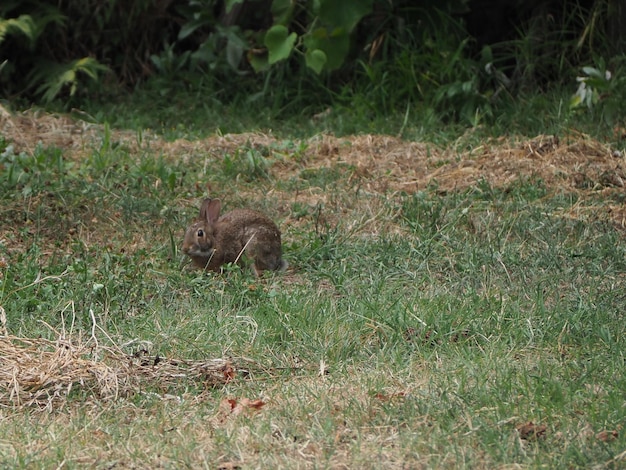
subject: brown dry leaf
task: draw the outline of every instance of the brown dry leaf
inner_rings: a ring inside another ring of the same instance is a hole
[[[516,429],[518,431],[520,438],[528,441],[532,440],[536,440],[540,438],[544,438],[546,434],[547,427],[544,425],[539,425],[535,424],[531,421],[517,426]]]
[[[227,413],[231,413],[237,405],[237,401],[234,399],[225,398],[220,402],[220,406],[219,407],[220,411]]]
[[[464,339],[468,339],[470,336],[470,332],[467,330],[462,330],[461,332],[455,333],[450,336],[450,342],[455,343],[456,343]]]
[[[266,403],[259,399],[255,400],[251,400],[247,398],[243,398],[239,400],[230,398],[226,398],[221,401],[219,408],[221,412],[225,415],[233,415],[237,416],[250,409],[255,410],[260,410]]]
[[[610,442],[618,438],[620,433],[616,430],[605,430],[598,432],[596,435],[596,439],[603,442]]]
[[[241,406],[247,408],[255,409],[256,410],[260,410],[266,403],[260,399],[252,400],[246,398],[242,398],[240,404]]]
[[[100,439],[106,439],[110,438],[110,434],[100,429],[97,429],[92,432],[92,437],[94,437]]]
[[[415,340],[418,334],[418,330],[416,328],[412,327],[408,327],[404,332],[404,336],[407,341],[410,341]]]
[[[233,380],[236,376],[236,372],[234,368],[229,364],[227,364],[223,369],[222,373],[223,372],[226,383],[227,383]]]

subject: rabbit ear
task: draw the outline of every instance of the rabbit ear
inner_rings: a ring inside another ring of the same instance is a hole
[[[219,217],[220,212],[221,208],[221,201],[218,199],[205,199],[202,204],[200,211],[200,219],[204,220],[211,224],[216,222]]]
[[[200,220],[207,220],[207,217],[208,207],[211,201],[212,200],[208,198],[203,200],[200,208],[199,219]]]

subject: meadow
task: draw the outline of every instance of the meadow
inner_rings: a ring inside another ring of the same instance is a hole
[[[578,132],[544,135],[493,137],[464,134],[454,139],[408,139],[364,132],[340,136],[318,133],[305,136],[290,131],[180,136],[144,130],[123,130],[60,116],[25,113],[4,117],[0,151],[0,313],[3,355],[0,359],[0,465],[5,468],[398,468],[619,468],[626,465],[626,377],[625,373],[626,233],[625,155],[620,148]],[[249,270],[230,265],[220,274],[195,271],[180,252],[184,230],[207,195],[222,199],[225,210],[243,206],[264,211],[281,227],[288,271],[255,278]]]

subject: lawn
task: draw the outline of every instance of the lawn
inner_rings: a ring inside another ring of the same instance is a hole
[[[574,131],[553,135],[478,138],[469,133],[442,145],[438,139],[415,141],[382,135],[292,137],[267,133],[247,133],[166,139],[148,130],[119,130],[56,115],[3,115],[0,147],[0,358],[0,463],[6,468],[514,468],[619,468],[626,465],[626,381],[624,352],[626,348],[626,157],[620,149]],[[245,206],[267,213],[281,228],[288,271],[255,278],[249,270],[230,265],[220,274],[195,271],[180,251],[185,226],[196,217],[201,199],[209,195],[221,199],[226,210]]]

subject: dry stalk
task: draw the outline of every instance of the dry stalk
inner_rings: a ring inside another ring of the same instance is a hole
[[[65,337],[61,337],[55,341],[42,338],[24,338],[7,335],[0,337],[0,406],[33,407],[51,411],[63,404],[73,390],[103,400],[113,400],[135,394],[147,389],[170,393],[191,384],[207,387],[219,386],[233,379],[236,373],[230,361],[225,359],[212,359],[204,361],[191,361],[167,359],[147,355],[144,351],[129,356],[116,347],[99,346],[97,351],[91,338],[86,342]]]

